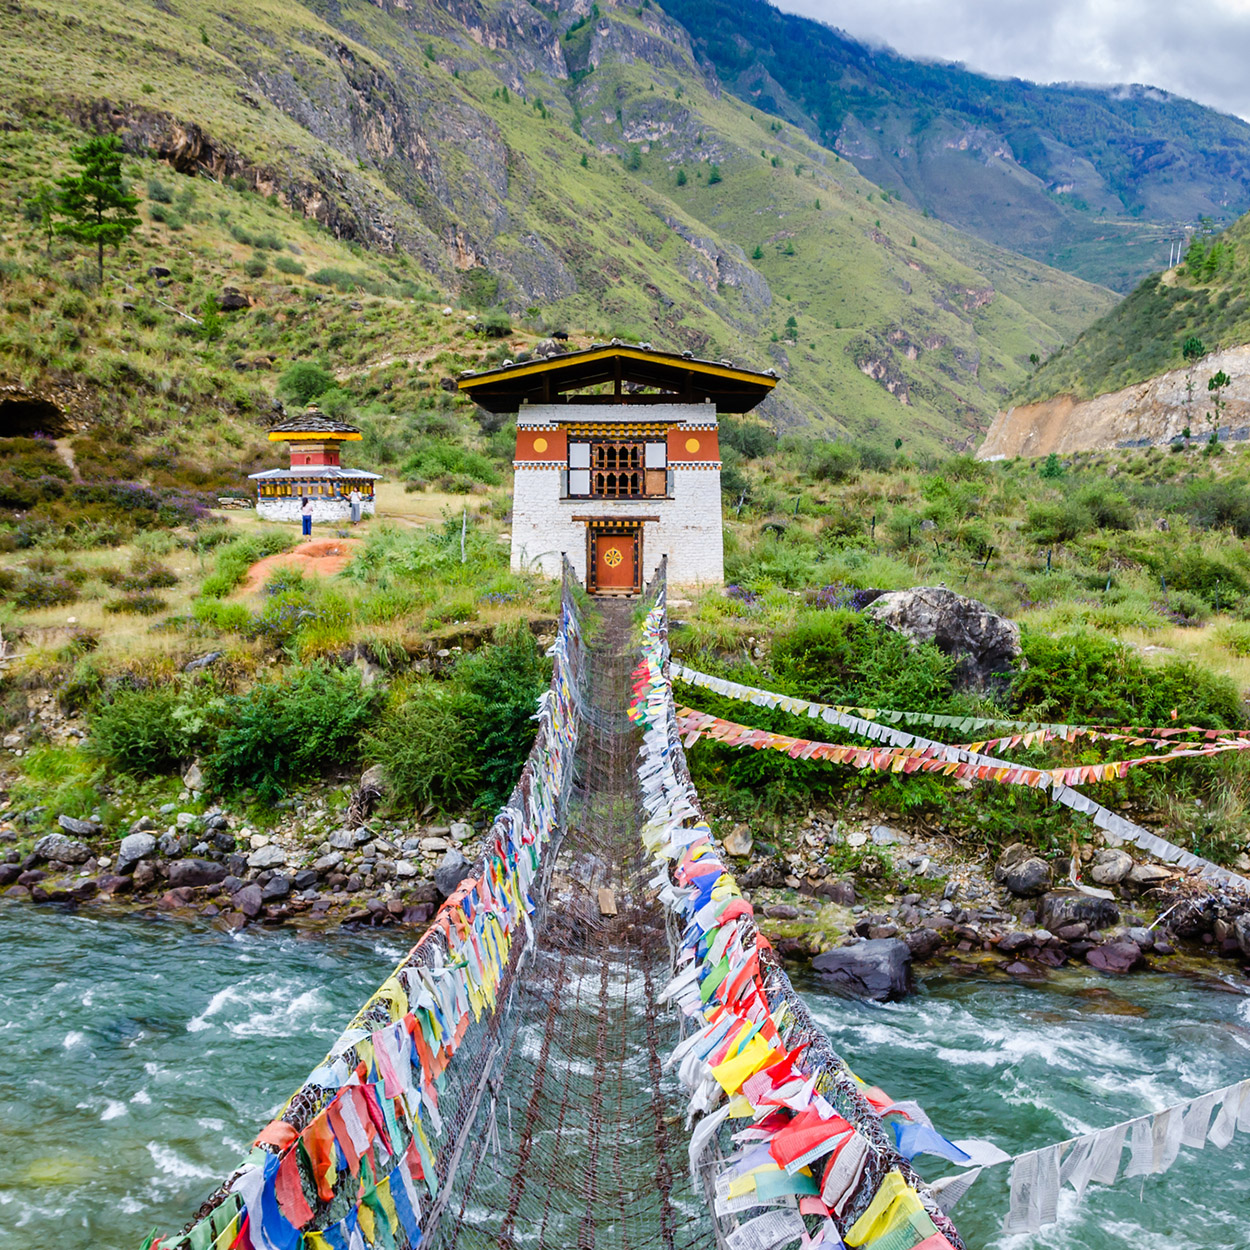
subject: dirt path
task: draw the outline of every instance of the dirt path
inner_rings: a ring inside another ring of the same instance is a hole
[[[277,568],[292,568],[304,575],[319,576],[331,576],[345,568],[363,542],[353,538],[331,539],[318,539],[303,543],[291,551],[264,558],[252,566],[241,588],[242,593],[257,593]]]

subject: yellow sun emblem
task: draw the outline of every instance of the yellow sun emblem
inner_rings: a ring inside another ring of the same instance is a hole
[[[622,563],[623,556],[620,550],[616,547],[612,547],[607,550],[604,555],[604,563],[613,569]]]

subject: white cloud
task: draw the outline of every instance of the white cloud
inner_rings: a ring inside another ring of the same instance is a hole
[[[782,9],[813,17],[869,43],[887,44],[907,56],[959,61],[977,71],[1044,82],[1139,83],[1160,87],[1250,120],[1250,0],[1191,0],[1186,5],[1169,0],[1013,0],[774,0]]]

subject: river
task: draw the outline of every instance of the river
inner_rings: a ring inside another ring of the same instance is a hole
[[[0,985],[0,1250],[56,1245],[60,1250],[136,1248],[151,1229],[176,1230],[245,1151],[249,1138],[277,1109],[404,951],[391,936],[249,932],[234,936],[180,921],[70,913],[0,903],[0,947],[7,957]],[[918,1099],[948,1137],[987,1136],[1012,1153],[1115,1122],[1250,1075],[1250,1001],[1231,984],[1151,972],[1118,979],[1076,968],[1034,985],[930,972],[906,1002],[882,1006],[852,1002],[805,983],[809,1003],[853,1068],[897,1097]],[[1092,1188],[1079,1208],[1064,1191],[1060,1223],[1037,1237],[1003,1237],[998,1231],[1006,1205],[1006,1169],[988,1170],[954,1213],[972,1250],[1149,1250],[1183,1244],[1241,1250],[1250,1246],[1250,1139],[1247,1134],[1225,1150],[1185,1151],[1169,1174]],[[934,1178],[953,1169],[924,1156],[921,1171]]]

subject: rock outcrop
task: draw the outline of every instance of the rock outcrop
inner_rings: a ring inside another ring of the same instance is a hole
[[[909,988],[909,966],[913,955],[906,941],[892,938],[867,940],[821,954],[812,961],[812,967],[838,987],[858,996],[880,1001],[892,1000],[905,996]]]
[[[1233,380],[1222,394],[1226,405],[1221,422],[1221,439],[1243,440],[1250,437],[1250,344],[1208,355],[1191,367],[1173,370],[1147,381],[1084,401],[1065,394],[1037,403],[1021,405],[997,414],[976,457],[980,459],[1045,456],[1053,452],[1062,455],[1083,451],[1161,445],[1182,440],[1187,426],[1194,440],[1203,441],[1211,432],[1204,415],[1212,408],[1206,381],[1221,369]]]

